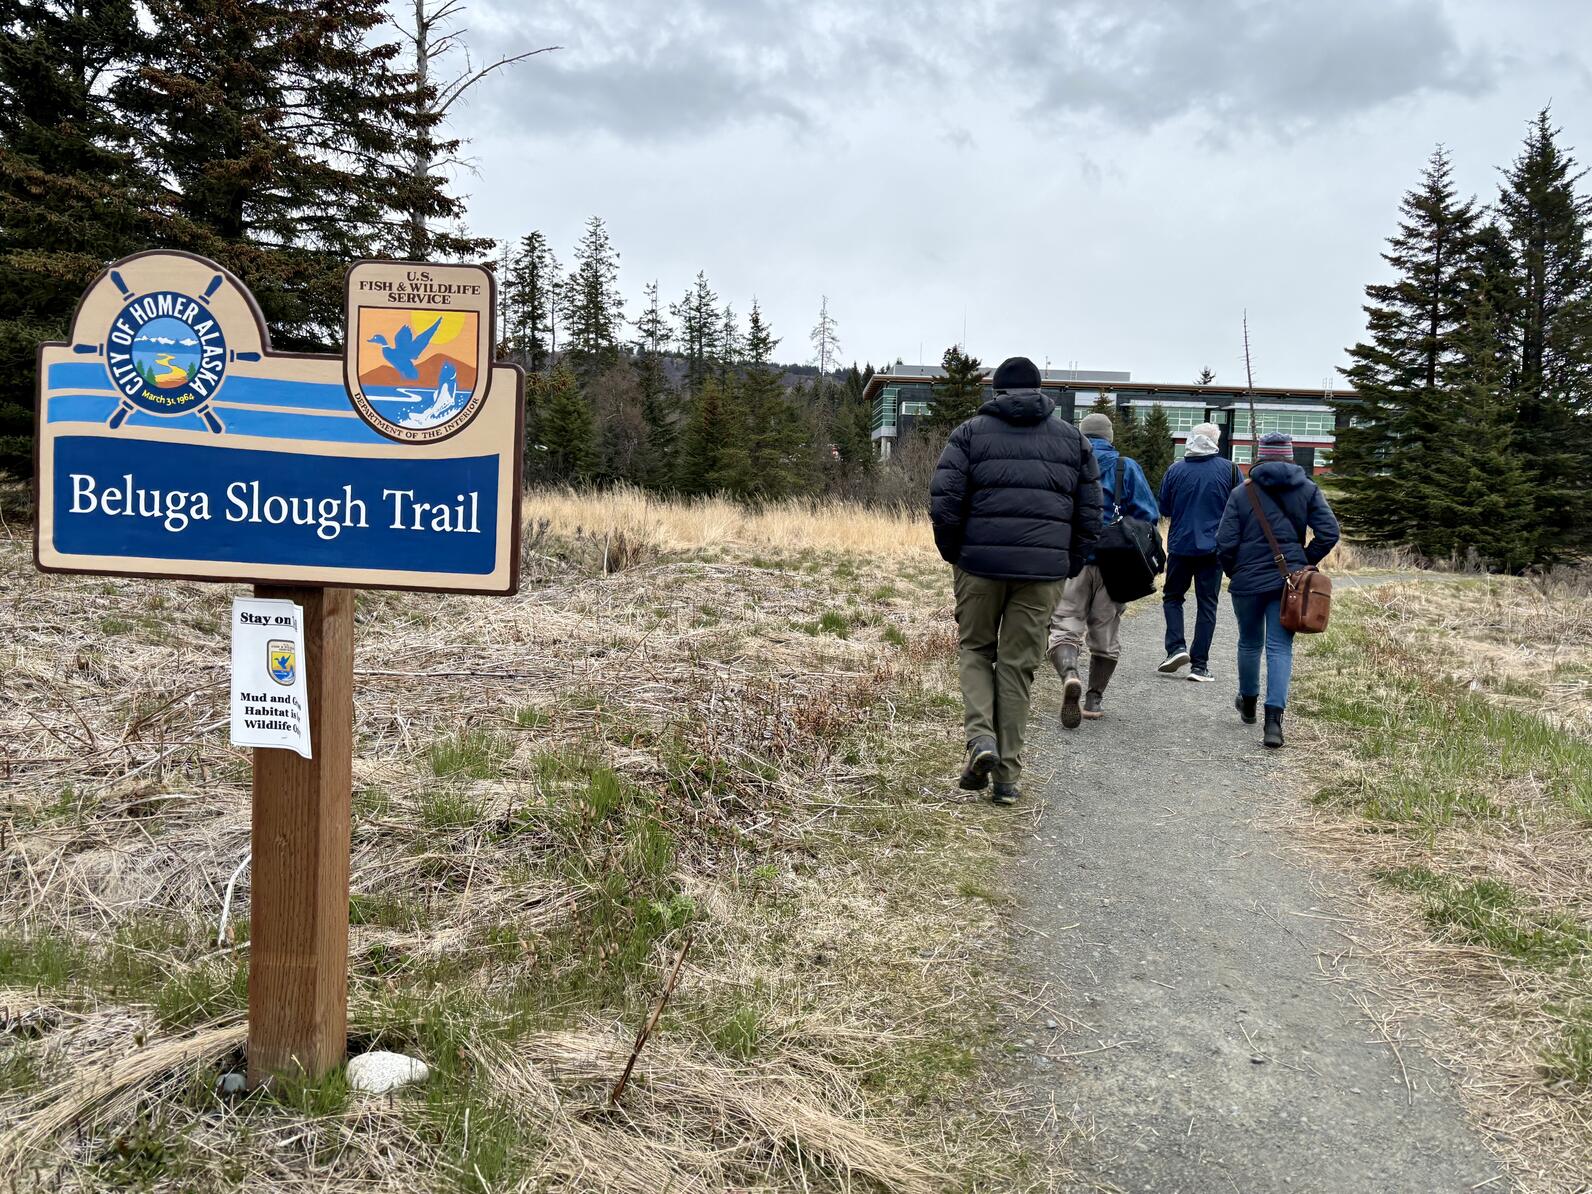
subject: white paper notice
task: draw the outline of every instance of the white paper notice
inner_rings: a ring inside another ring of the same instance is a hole
[[[302,608],[291,601],[254,598],[234,598],[232,616],[231,741],[234,745],[291,749],[308,760],[311,754]]]

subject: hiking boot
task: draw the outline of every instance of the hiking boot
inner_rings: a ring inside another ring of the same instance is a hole
[[[1256,710],[1258,698],[1254,696],[1237,695],[1235,699],[1235,708],[1239,713],[1244,724],[1254,725],[1257,720]]]
[[[969,791],[981,791],[988,785],[990,775],[1000,763],[995,740],[988,737],[977,737],[970,742],[963,770],[958,782],[961,789]]]
[[[1079,704],[1083,694],[1083,684],[1077,672],[1078,649],[1076,645],[1063,643],[1052,649],[1050,653],[1051,660],[1064,685],[1063,701],[1060,714],[1061,723],[1064,728],[1075,729],[1080,724],[1082,716]]]
[[[1214,682],[1215,678],[1206,666],[1194,666],[1186,678],[1190,681],[1203,683]]]
[[[1191,662],[1190,653],[1185,649],[1180,648],[1168,655],[1158,667],[1158,671],[1163,674],[1173,674]]]
[[[1085,696],[1081,717],[1088,719],[1097,719],[1103,716],[1103,694],[1107,687],[1117,665],[1117,660],[1091,655],[1090,661],[1088,690]]]
[[[997,805],[1008,806],[1015,804],[1021,797],[1021,792],[1017,783],[1006,783],[996,782],[992,795],[992,803]]]
[[[1282,724],[1284,709],[1269,705],[1264,708],[1265,722],[1263,740],[1263,746],[1274,749],[1284,746],[1284,740]]]

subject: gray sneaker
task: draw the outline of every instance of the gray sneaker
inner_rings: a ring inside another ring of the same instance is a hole
[[[1021,792],[1018,785],[1014,783],[1002,783],[996,782],[992,796],[992,803],[1003,806],[1015,805],[1021,797]]]
[[[1195,666],[1191,670],[1187,677],[1188,681],[1206,683],[1215,681],[1214,675],[1205,667]]]
[[[1165,674],[1173,674],[1191,663],[1191,657],[1188,651],[1184,649],[1180,649],[1169,654],[1158,667],[1159,672]]]

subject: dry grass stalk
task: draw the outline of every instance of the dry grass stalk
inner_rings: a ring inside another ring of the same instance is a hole
[[[70,1076],[13,1108],[13,1126],[0,1136],[0,1179],[16,1177],[29,1154],[93,1113],[113,1119],[131,1109],[156,1081],[173,1073],[212,1062],[240,1048],[246,1034],[246,1025],[235,1022],[200,1029],[186,1036],[163,1038],[127,1054],[124,1040],[108,1041],[96,1049],[78,1053]]]

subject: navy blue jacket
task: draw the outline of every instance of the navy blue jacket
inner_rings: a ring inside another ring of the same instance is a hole
[[[1168,540],[1169,554],[1185,556],[1210,556],[1216,553],[1217,531],[1236,480],[1243,480],[1232,462],[1216,454],[1184,458],[1173,464],[1164,477],[1159,494],[1160,510],[1171,522]]]
[[[1002,391],[983,404],[978,415],[954,429],[938,463],[930,485],[931,515],[937,547],[946,561],[974,575],[1010,581],[1054,581],[1078,574],[1101,528],[1101,493],[1098,468],[1088,442],[1072,424],[1051,417],[1055,402],[1037,390]]]
[[[1295,463],[1265,460],[1252,468],[1249,479],[1260,488],[1261,503],[1285,556],[1289,572],[1320,562],[1340,540],[1340,527],[1319,487]],[[1281,592],[1284,582],[1261,526],[1257,523],[1246,485],[1231,491],[1217,534],[1217,551],[1223,569],[1230,579],[1231,594],[1258,595]],[[1307,528],[1315,533],[1308,545],[1303,544]]]

